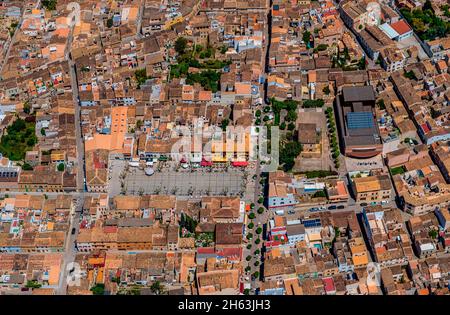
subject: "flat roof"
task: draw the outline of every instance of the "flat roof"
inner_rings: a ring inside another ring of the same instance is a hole
[[[342,91],[343,93],[343,97],[345,102],[352,102],[371,101],[375,101],[375,97],[373,89],[371,86],[357,86],[353,87],[343,87]]]

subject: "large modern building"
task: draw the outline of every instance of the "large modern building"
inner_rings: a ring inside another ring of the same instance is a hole
[[[341,148],[342,151],[346,156],[358,158],[369,158],[377,155],[382,152],[382,144],[377,124],[374,118],[375,96],[371,86],[361,86],[357,87],[344,87],[341,93],[336,97],[335,108],[336,118]]]

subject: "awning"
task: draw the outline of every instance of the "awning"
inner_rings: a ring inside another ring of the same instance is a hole
[[[200,165],[204,167],[207,166],[212,166],[212,162],[211,161],[207,161],[203,159],[200,164]]]
[[[243,161],[241,162],[232,162],[232,166],[239,167],[244,167],[248,166],[248,162]]]

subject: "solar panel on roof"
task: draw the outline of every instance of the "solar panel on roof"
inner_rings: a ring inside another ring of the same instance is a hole
[[[373,128],[374,126],[373,116],[371,112],[351,112],[347,114],[347,125],[349,129],[368,128]]]
[[[317,219],[303,220],[303,223],[304,227],[320,227],[321,225],[320,219],[318,217]]]

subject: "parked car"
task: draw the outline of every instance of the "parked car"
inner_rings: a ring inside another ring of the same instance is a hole
[[[366,203],[361,203],[360,205],[361,207],[365,207],[369,205]]]
[[[335,205],[331,205],[333,206],[329,206],[328,209],[329,210],[333,210],[337,209],[337,206]]]
[[[287,213],[291,215],[296,213],[295,212],[294,210],[288,210],[288,212]]]
[[[71,234],[74,235],[76,231],[76,229],[74,228],[72,228]]]
[[[344,205],[341,205],[337,206],[337,209],[343,209],[346,207]]]

